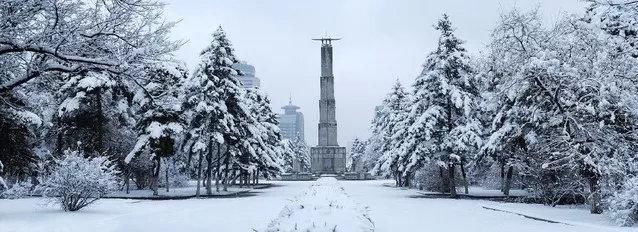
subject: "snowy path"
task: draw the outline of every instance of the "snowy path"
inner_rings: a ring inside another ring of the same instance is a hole
[[[254,196],[240,198],[175,200],[161,201],[106,199],[78,212],[65,213],[53,206],[42,206],[42,199],[37,198],[14,200],[0,199],[0,232],[25,231],[85,231],[96,232],[127,231],[150,231],[154,232],[171,231],[221,231],[225,232],[242,231],[265,231],[268,225],[281,216],[287,207],[303,204],[313,206],[320,206],[331,199],[336,199],[345,209],[329,209],[322,212],[338,214],[338,223],[357,222],[362,207],[367,207],[366,213],[374,224],[375,231],[386,232],[405,231],[460,232],[472,231],[499,232],[536,232],[540,231],[567,232],[638,231],[638,228],[626,228],[612,227],[604,216],[588,214],[584,209],[563,209],[527,204],[510,204],[476,200],[463,200],[412,198],[418,194],[416,190],[404,190],[382,186],[386,181],[326,181],[322,182],[273,182],[279,186],[261,190]],[[569,222],[570,225],[556,224],[538,221],[511,214],[483,209],[483,206],[497,207],[504,210]],[[294,220],[302,217],[308,212],[302,212]],[[315,202],[313,196],[322,197]],[[320,213],[312,217],[322,217]]]
[[[269,225],[267,232],[290,231],[353,231],[370,232],[374,231],[374,226],[369,217],[367,208],[359,204],[348,195],[345,190],[335,178],[331,177],[324,177],[319,179],[303,193],[296,197],[288,204],[284,208],[275,220]]]

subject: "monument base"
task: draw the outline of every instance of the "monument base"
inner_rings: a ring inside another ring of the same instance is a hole
[[[311,147],[311,169],[312,173],[319,174],[343,174],[346,170],[346,147],[330,146],[319,146],[317,147]]]

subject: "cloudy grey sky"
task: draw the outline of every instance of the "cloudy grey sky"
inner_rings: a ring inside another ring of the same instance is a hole
[[[271,98],[274,109],[281,113],[280,107],[288,103],[289,95],[305,115],[306,138],[309,145],[317,145],[318,102],[319,92],[320,45],[309,39],[327,34],[344,39],[334,43],[334,66],[338,129],[340,145],[349,145],[355,137],[365,138],[370,134],[369,127],[374,108],[388,92],[392,84],[398,79],[406,86],[410,86],[420,70],[425,57],[435,46],[438,36],[432,26],[443,13],[448,13],[456,27],[458,36],[466,41],[466,48],[473,54],[478,54],[488,41],[491,28],[495,25],[500,13],[508,11],[514,7],[524,10],[539,8],[546,22],[551,23],[563,13],[583,13],[585,4],[578,0],[404,0],[270,0],[166,0],[168,5],[165,10],[170,19],[181,21],[174,30],[174,38],[188,41],[177,54],[192,70],[199,61],[198,54],[210,41],[210,34],[221,24],[232,41],[238,57],[256,67],[257,76],[261,79],[262,89]]]

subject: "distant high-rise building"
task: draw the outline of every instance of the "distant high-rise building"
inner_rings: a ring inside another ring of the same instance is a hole
[[[284,109],[284,114],[279,114],[279,126],[283,139],[294,140],[298,135],[304,141],[304,118],[303,113],[297,111],[300,107],[293,105],[291,100],[288,105],[281,108]]]
[[[232,66],[236,69],[238,70],[243,74],[235,77],[240,81],[241,87],[248,89],[251,88],[259,88],[260,86],[260,79],[255,76],[256,72],[254,66],[253,66],[242,61],[243,62],[236,63]]]

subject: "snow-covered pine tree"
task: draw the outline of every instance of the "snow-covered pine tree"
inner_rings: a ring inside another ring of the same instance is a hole
[[[292,173],[294,168],[294,165],[296,154],[294,150],[294,146],[293,142],[288,139],[283,139],[281,142],[283,150],[282,157],[282,165],[283,169],[282,171],[286,173]]]
[[[383,101],[381,105],[377,108],[377,113],[373,121],[373,132],[379,136],[378,140],[380,141],[379,150],[381,154],[372,171],[376,175],[392,176],[396,179],[397,186],[402,186],[408,182],[402,181],[402,174],[400,170],[400,160],[404,157],[405,153],[401,150],[401,146],[404,141],[409,125],[406,119],[408,111],[409,95],[399,81],[397,80],[391,91]]]
[[[59,105],[54,120],[56,129],[51,131],[54,138],[53,155],[59,157],[66,149],[80,149],[87,154],[94,156],[109,155],[119,165],[123,165],[126,156],[132,147],[135,136],[133,130],[136,120],[131,107],[135,87],[134,82],[105,71],[90,71],[72,75],[64,75],[60,77],[64,82],[57,94]]]
[[[223,179],[222,183],[226,191],[230,176],[230,170],[238,161],[240,144],[247,133],[246,126],[253,122],[250,115],[242,105],[243,90],[238,86],[238,82],[234,76],[238,75],[238,71],[231,66],[238,61],[233,53],[233,48],[221,26],[213,33],[211,44],[200,53],[201,63],[187,83],[187,97],[184,103],[184,107],[188,112],[190,120],[188,128],[188,152],[195,152],[198,156],[198,180],[201,180],[203,158],[207,159],[207,182],[210,182],[213,168],[212,163],[213,152],[224,152],[224,156],[218,158],[215,179]],[[212,194],[211,184],[207,184],[207,192]],[[199,196],[199,183],[197,192]]]
[[[0,161],[6,165],[3,173],[8,183],[19,179],[23,179],[32,176],[36,170],[37,163],[39,159],[33,148],[34,148],[38,139],[36,129],[39,129],[42,124],[41,118],[32,112],[31,107],[28,106],[28,100],[22,91],[15,90],[4,96],[0,96],[0,131],[4,132],[0,134]]]
[[[362,158],[362,168],[367,171],[371,174],[375,174],[376,176],[375,167],[376,163],[378,163],[382,155],[380,145],[381,145],[380,136],[376,134],[373,134],[365,141],[367,145]]]
[[[299,165],[296,171],[303,172],[309,172],[311,168],[311,160],[309,147],[307,145],[304,139],[302,139],[301,135],[297,134],[292,142],[292,149],[295,155],[294,164],[295,166]]]
[[[267,177],[275,175],[281,171],[283,151],[280,141],[281,137],[277,123],[277,116],[272,110],[269,99],[256,89],[249,89],[244,92],[244,104],[246,105],[251,116],[254,120],[248,128],[250,134],[242,140],[249,141],[249,146],[242,149],[244,154],[251,155],[247,163],[242,164],[248,168],[244,168],[243,182],[248,183],[248,176],[252,176],[255,183],[259,174]]]
[[[435,27],[441,34],[436,50],[428,55],[421,75],[417,77],[410,111],[407,118],[407,122],[412,122],[403,146],[403,152],[410,155],[404,160],[403,177],[409,179],[415,171],[431,160],[446,162],[452,198],[456,196],[455,167],[460,164],[463,172],[464,161],[473,154],[474,150],[482,143],[480,135],[481,127],[475,116],[477,88],[474,77],[473,71],[469,64],[469,58],[466,54],[466,50],[462,46],[463,42],[454,35],[454,29],[447,15],[443,15]]]
[[[180,116],[182,111],[181,104],[182,85],[188,75],[186,69],[176,64],[170,63],[159,63],[155,65],[147,67],[144,78],[141,78],[144,84],[135,96],[136,103],[139,103],[139,110],[137,114],[141,116],[136,125],[137,133],[137,141],[132,149],[125,158],[126,164],[130,163],[133,158],[143,153],[147,154],[153,161],[153,166],[151,174],[151,188],[156,196],[158,193],[159,177],[160,173],[161,159],[175,155],[181,136],[184,126],[183,120]]]
[[[369,170],[364,170],[362,166],[363,160],[362,160],[367,146],[366,142],[359,139],[360,138],[355,138],[352,143],[351,145],[350,152],[348,157],[350,166],[347,168],[352,172],[356,172],[363,171],[367,172]]]
[[[371,122],[370,128],[372,132],[371,136],[368,140],[368,145],[369,143],[367,154],[371,154],[371,157],[376,157],[368,159],[373,161],[371,170],[371,174],[375,175],[379,175],[389,177],[393,174],[388,170],[382,170],[383,165],[389,157],[384,156],[383,149],[386,139],[384,131],[385,127],[384,121],[386,109],[385,111],[385,104],[386,100],[384,99],[380,105],[376,106],[373,118]]]

